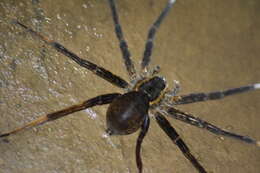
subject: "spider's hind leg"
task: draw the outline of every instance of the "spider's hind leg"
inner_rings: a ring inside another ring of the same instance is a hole
[[[71,106],[67,108],[42,116],[36,119],[21,127],[15,129],[6,133],[0,134],[0,138],[9,136],[16,133],[28,128],[37,126],[45,123],[51,121],[58,119],[70,114],[95,106],[100,105],[111,103],[114,99],[120,95],[121,94],[115,93],[111,93],[113,94],[106,94],[98,96],[83,102],[83,103],[76,105]]]
[[[178,133],[176,131],[171,125],[169,122],[161,113],[157,112],[155,116],[156,120],[159,125],[172,141],[175,145],[176,144],[181,151],[184,155],[192,164],[200,173],[207,173],[205,169],[203,167],[198,161],[191,153],[189,148],[188,147],[180,137]]]
[[[141,128],[142,128],[137,140],[136,147],[136,162],[138,169],[139,173],[142,173],[142,167],[143,167],[141,156],[141,145],[143,140],[145,136],[148,131],[150,122],[149,116],[146,116],[146,117],[143,123]]]

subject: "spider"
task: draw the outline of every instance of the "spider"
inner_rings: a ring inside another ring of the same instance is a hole
[[[131,82],[127,81],[105,69],[87,60],[82,59],[59,43],[49,39],[18,21],[14,21],[15,24],[23,28],[78,64],[114,85],[124,90],[124,94],[116,93],[105,94],[87,100],[82,103],[54,112],[48,114],[28,123],[21,127],[0,135],[0,138],[6,137],[28,128],[52,121],[73,113],[79,111],[95,106],[100,105],[109,104],[106,116],[107,129],[106,131],[108,135],[126,135],[131,134],[141,129],[136,142],[136,162],[139,173],[143,171],[143,166],[141,156],[141,144],[149,129],[150,119],[149,115],[153,115],[159,125],[172,141],[181,151],[184,155],[200,173],[206,173],[206,170],[192,154],[189,148],[184,142],[174,128],[164,116],[169,116],[176,119],[197,127],[205,129],[212,133],[229,137],[254,145],[260,146],[260,142],[248,137],[237,134],[227,131],[207,122],[175,108],[178,105],[186,104],[204,101],[221,99],[227,96],[260,89],[260,83],[229,89],[222,91],[218,91],[207,93],[193,93],[185,95],[178,95],[180,87],[177,80],[173,89],[168,89],[166,80],[162,77],[158,75],[160,67],[150,68],[149,65],[153,48],[153,41],[156,33],[160,25],[168,13],[176,0],[169,0],[159,16],[149,30],[145,48],[141,65],[141,72],[137,73],[133,64],[130,53],[121,28],[114,0],[108,0],[109,5],[112,13],[116,35],[119,41],[123,60]]]

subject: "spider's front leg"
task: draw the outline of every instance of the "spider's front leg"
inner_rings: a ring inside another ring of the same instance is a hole
[[[167,15],[171,8],[175,2],[175,0],[168,0],[168,4],[167,2],[166,6],[161,13],[154,23],[153,23],[148,32],[147,38],[145,46],[145,49],[143,54],[143,58],[141,64],[141,68],[143,71],[147,71],[147,68],[151,60],[151,57],[154,43],[153,43],[155,35],[159,27],[163,20]]]
[[[95,106],[99,105],[108,104],[112,102],[115,98],[121,95],[122,94],[117,93],[113,93],[111,94],[107,94],[98,96],[83,102],[83,103],[66,108],[62,110],[58,111],[42,116],[37,119],[36,119],[21,127],[15,129],[11,131],[6,133],[0,134],[0,138],[3,137],[10,136],[8,135],[14,134],[23,130],[27,128],[33,127],[44,123],[58,119],[70,114]]]
[[[260,89],[260,83],[257,83],[255,84],[233,88],[221,91],[218,91],[206,93],[200,92],[202,93],[193,93],[185,95],[178,96],[174,97],[174,101],[173,103],[174,105],[187,104],[198,102],[221,99],[225,98],[225,97],[246,92],[253,91],[259,89]]]
[[[166,116],[168,116],[167,115],[171,117],[189,124],[206,130],[217,135],[220,135],[228,137],[245,142],[249,144],[252,144],[257,146],[260,147],[260,141],[258,141],[250,137],[246,136],[227,131],[216,126],[199,118],[195,117],[192,115],[181,111],[172,107],[169,107],[167,106],[163,109],[166,111],[159,111]]]
[[[26,30],[55,49],[59,52],[66,56],[75,62],[79,65],[89,70],[98,76],[111,83],[116,86],[124,89],[128,87],[128,83],[123,79],[122,78],[99,66],[87,60],[81,58],[71,51],[63,46],[63,45],[59,43],[44,36],[30,28],[23,24],[18,21],[13,21],[13,23],[14,23]]]
[[[126,41],[124,38],[122,29],[120,24],[119,19],[117,12],[116,7],[114,0],[108,0],[112,14],[113,19],[114,23],[115,31],[117,37],[119,41],[120,48],[122,53],[122,57],[124,61],[126,69],[127,69],[128,75],[129,75],[131,80],[135,78],[136,76],[136,71],[133,63],[131,59],[131,55],[128,49],[128,46]]]

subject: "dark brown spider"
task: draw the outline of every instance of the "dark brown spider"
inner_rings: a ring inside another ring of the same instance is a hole
[[[221,99],[228,96],[258,89],[260,88],[260,83],[219,91],[207,93],[193,93],[185,95],[177,95],[179,88],[178,82],[175,82],[175,87],[171,90],[167,88],[167,84],[163,77],[158,76],[159,68],[149,69],[149,64],[153,46],[153,41],[155,34],[161,23],[176,0],[169,0],[166,6],[163,10],[158,18],[149,30],[144,53],[141,65],[141,73],[137,73],[131,59],[130,53],[122,32],[115,6],[114,0],[108,0],[112,13],[115,28],[115,32],[119,41],[123,59],[128,73],[130,77],[129,83],[120,77],[101,67],[87,60],[82,59],[59,43],[49,39],[41,35],[18,21],[15,21],[15,23],[40,39],[74,61],[78,64],[88,69],[98,76],[104,79],[118,87],[122,88],[127,92],[123,94],[115,93],[101,95],[88,100],[80,104],[69,107],[62,110],[45,115],[31,122],[24,126],[0,135],[0,137],[5,137],[18,132],[26,128],[42,124],[62,117],[97,105],[110,104],[107,113],[107,133],[110,135],[126,135],[134,133],[140,128],[142,128],[137,140],[136,149],[136,162],[139,172],[142,172],[141,147],[142,142],[149,128],[149,114],[154,115],[158,124],[171,139],[179,148],[185,156],[200,173],[205,173],[206,171],[192,154],[189,149],[169,122],[164,116],[169,116],[200,128],[203,128],[215,134],[230,137],[248,143],[260,146],[260,142],[248,137],[229,132],[219,128],[207,122],[195,117],[190,114],[181,111],[175,108],[176,105],[186,104],[203,101]]]

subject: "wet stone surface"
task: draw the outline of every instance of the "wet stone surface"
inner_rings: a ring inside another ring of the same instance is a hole
[[[0,0],[0,132],[4,132],[22,125],[40,116],[83,101],[95,96],[106,93],[122,91],[82,68],[12,23],[14,18],[49,37],[61,43],[81,57],[96,63],[127,79],[121,55],[115,35],[109,8],[106,1],[84,0],[44,0],[21,1],[9,0]],[[248,1],[238,0],[232,1],[218,0],[206,1],[208,0],[196,1],[183,0],[177,2],[159,30],[155,40],[155,47],[152,58],[152,65],[160,65],[162,69],[161,74],[167,78],[170,88],[174,79],[180,81],[183,93],[219,90],[259,82],[260,78],[259,48],[260,42],[259,1],[255,0]],[[106,106],[99,106],[20,133],[0,142],[0,173],[97,173],[110,172],[119,173],[136,172],[135,157],[135,142],[138,134],[120,137],[104,138]],[[238,173],[255,173],[260,172],[260,149],[234,140],[213,135],[203,130],[170,119],[171,122],[203,166],[211,173],[231,172]],[[181,106],[180,109],[189,112],[223,128],[258,139],[260,139],[259,117],[260,113],[260,92],[256,91],[217,101]],[[155,19],[165,5],[166,1],[147,0],[143,1],[134,0],[130,1],[120,0],[117,5],[121,23],[136,65],[140,62],[148,28]],[[144,165],[144,172],[155,173],[161,172],[165,173],[197,172],[166,136],[152,119],[150,129],[142,147],[142,154]]]

